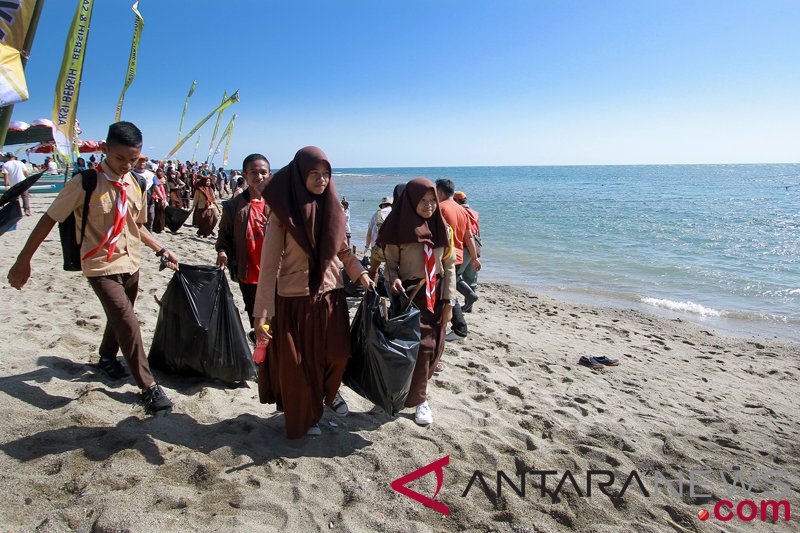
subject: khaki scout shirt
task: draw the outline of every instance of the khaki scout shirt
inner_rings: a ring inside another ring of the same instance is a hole
[[[145,224],[147,215],[146,209],[142,209],[143,198],[137,182],[130,172],[121,177],[115,175],[104,161],[98,168],[97,186],[92,193],[89,204],[89,212],[84,239],[81,246],[81,257],[96,248],[104,239],[109,229],[113,226],[116,210],[117,190],[109,181],[123,181],[127,183],[127,209],[126,224],[118,240],[110,261],[107,258],[108,242],[92,256],[82,261],[82,270],[85,276],[92,277],[133,273],[138,271],[141,257],[141,238],[138,224]],[[64,187],[48,209],[47,214],[58,222],[64,222],[71,213],[75,213],[76,235],[79,240],[83,216],[84,192],[82,185],[82,175],[76,174]]]
[[[407,244],[395,245],[389,244],[385,245],[384,251],[386,266],[384,273],[391,285],[397,279],[404,281],[408,280],[425,278],[425,264],[423,244],[419,243],[405,243]],[[445,247],[439,247],[433,249],[436,273],[442,277],[442,299],[449,300],[455,298],[456,287],[455,254],[451,253],[447,259],[443,259]]]

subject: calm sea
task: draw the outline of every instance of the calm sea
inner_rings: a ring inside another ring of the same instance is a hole
[[[782,165],[702,165],[402,168],[336,169],[334,178],[338,192],[350,201],[353,242],[362,248],[367,224],[382,196],[391,195],[394,185],[418,176],[451,179],[468,197],[470,205],[480,213],[483,242],[483,280],[510,283],[573,301],[630,307],[697,322],[730,332],[800,340],[800,164]]]

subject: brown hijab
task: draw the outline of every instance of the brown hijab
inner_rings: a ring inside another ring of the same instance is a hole
[[[394,203],[392,210],[381,226],[377,240],[378,244],[382,246],[387,244],[426,243],[435,248],[449,246],[449,239],[447,233],[447,226],[443,218],[437,201],[437,207],[430,219],[425,219],[417,214],[416,209],[420,201],[428,191],[436,192],[434,184],[426,178],[416,178],[409,181]]]
[[[321,195],[313,195],[306,187],[306,179],[310,171],[320,162],[324,162],[330,172],[331,166],[325,153],[317,147],[309,146],[299,150],[289,164],[281,169],[265,184],[262,195],[272,211],[284,225],[287,231],[307,254],[309,258],[309,284],[310,294],[314,295],[318,292],[323,272],[328,268],[345,241],[345,216],[332,179]]]

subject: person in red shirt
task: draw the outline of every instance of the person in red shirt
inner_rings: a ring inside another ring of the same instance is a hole
[[[458,290],[466,299],[466,303],[462,310],[465,312],[471,312],[473,304],[479,299],[476,293],[478,274],[474,269],[472,263],[472,256],[467,248],[464,252],[464,260],[462,264],[463,269],[460,275],[462,280],[458,286]],[[462,191],[456,191],[452,198],[465,209],[470,218],[471,230],[477,254],[480,258],[482,244],[480,237],[479,214],[476,210],[472,209],[467,202],[467,195]]]
[[[452,229],[457,280],[462,281],[459,273],[463,272],[464,254],[464,248],[466,247],[472,259],[472,266],[477,272],[481,268],[471,231],[470,217],[464,208],[452,199],[455,192],[454,183],[448,179],[441,179],[436,181],[436,186],[441,212],[446,222]],[[467,336],[468,330],[461,306],[456,298],[451,303],[453,308],[452,331],[447,335],[446,340],[451,341],[463,339]]]
[[[216,263],[219,268],[229,268],[232,280],[239,283],[251,328],[249,338],[255,343],[255,334],[253,330],[253,311],[260,268],[261,252],[269,213],[269,209],[261,195],[264,182],[271,177],[270,164],[266,157],[260,154],[251,154],[244,159],[242,169],[247,187],[242,193],[231,199],[223,202],[222,214],[216,246],[218,254]]]

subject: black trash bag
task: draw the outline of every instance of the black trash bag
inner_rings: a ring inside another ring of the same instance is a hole
[[[343,382],[358,394],[368,399],[394,417],[403,408],[408,395],[420,343],[420,311],[413,305],[399,314],[391,315],[388,321],[382,316],[379,304],[379,297],[375,291],[367,291],[357,311],[351,329],[352,356],[345,371]]]
[[[174,273],[161,300],[161,306],[153,340],[148,358],[152,366],[178,375],[201,375],[217,379],[230,384],[254,378],[256,371],[237,307],[234,302],[224,271],[214,266],[195,266],[180,264],[180,270]]]
[[[345,268],[341,270],[344,286],[344,292],[347,297],[358,297],[363,295],[365,291],[364,287],[358,282],[353,282],[350,278]]]
[[[0,208],[0,235],[1,235],[14,228],[17,223],[23,218],[22,208],[16,199]]]
[[[43,176],[44,172],[41,172],[28,177],[16,184],[8,188],[0,197],[0,206],[6,205],[21,196],[26,191],[29,189]]]
[[[190,211],[175,207],[167,206],[165,209],[165,224],[168,229],[175,233],[183,226],[190,214]]]

